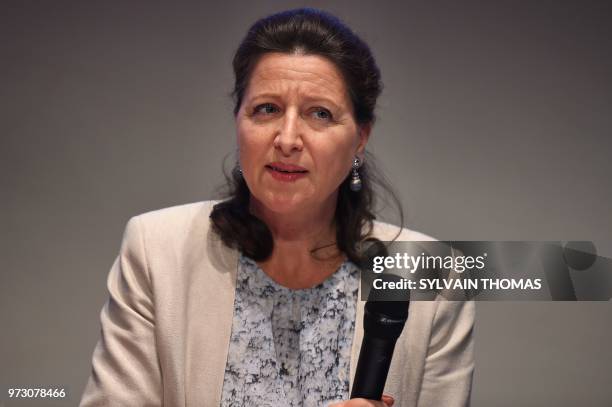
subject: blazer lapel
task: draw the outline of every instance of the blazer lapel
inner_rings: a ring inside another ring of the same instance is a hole
[[[363,322],[365,301],[361,301],[361,293],[362,289],[361,284],[361,274],[359,280],[359,285],[357,302],[356,307],[356,319],[351,352],[350,366],[349,395],[352,390],[353,382],[355,374],[359,355],[361,348],[364,333],[363,328]]]
[[[200,251],[204,253],[191,281],[189,309],[189,326],[187,336],[187,357],[185,361],[188,378],[186,382],[188,399],[186,404],[190,406],[219,405],[221,401],[222,389],[231,333],[238,262],[238,252],[225,246],[212,230],[208,229],[206,235],[206,246]]]

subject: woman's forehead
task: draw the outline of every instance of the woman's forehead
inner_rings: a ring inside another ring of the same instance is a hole
[[[342,74],[334,63],[323,57],[316,55],[268,53],[260,58],[253,70],[248,87],[252,97],[259,93],[282,92],[290,90],[298,90],[308,95],[308,93],[321,94],[338,99],[346,97],[347,91]]]

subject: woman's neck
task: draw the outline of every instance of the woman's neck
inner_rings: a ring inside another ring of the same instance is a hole
[[[312,250],[321,244],[328,244],[335,241],[335,224],[334,220],[336,204],[336,196],[329,199],[322,204],[317,206],[307,207],[294,212],[284,213],[275,212],[271,211],[258,201],[252,198],[250,204],[250,211],[267,225],[273,237],[275,244],[290,243],[298,243],[309,246]]]
[[[281,285],[295,289],[312,287],[322,282],[334,272],[344,259],[343,254],[337,250],[335,235],[336,229],[334,220],[336,201],[334,200],[317,208],[309,208],[299,213],[278,213],[269,211],[252,199],[250,209],[252,213],[263,221],[270,229],[274,242],[274,247],[271,256],[258,264],[271,278]]]

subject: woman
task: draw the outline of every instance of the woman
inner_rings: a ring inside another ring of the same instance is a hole
[[[382,401],[348,398],[363,333],[363,302],[358,301],[362,242],[368,239],[430,240],[426,235],[374,221],[371,177],[364,155],[374,120],[374,107],[381,88],[379,71],[367,46],[332,15],[311,9],[298,9],[267,17],[253,24],[234,57],[237,141],[240,158],[230,182],[230,197],[222,202],[207,201],[155,211],[132,218],[127,225],[120,254],[108,275],[109,300],[101,312],[102,336],[94,352],[92,373],[81,402],[81,406],[210,405],[297,405],[380,406],[461,406],[468,405],[473,367],[473,304],[469,302],[413,302],[409,318],[397,345]]]

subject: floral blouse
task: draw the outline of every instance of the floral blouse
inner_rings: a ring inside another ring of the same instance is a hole
[[[255,261],[241,254],[239,260],[231,337],[224,377],[221,406],[323,406],[335,401],[348,399],[350,356],[355,323],[355,313],[358,289],[358,268],[347,259],[336,272],[322,283],[312,288],[295,290],[280,285],[267,276]]]

